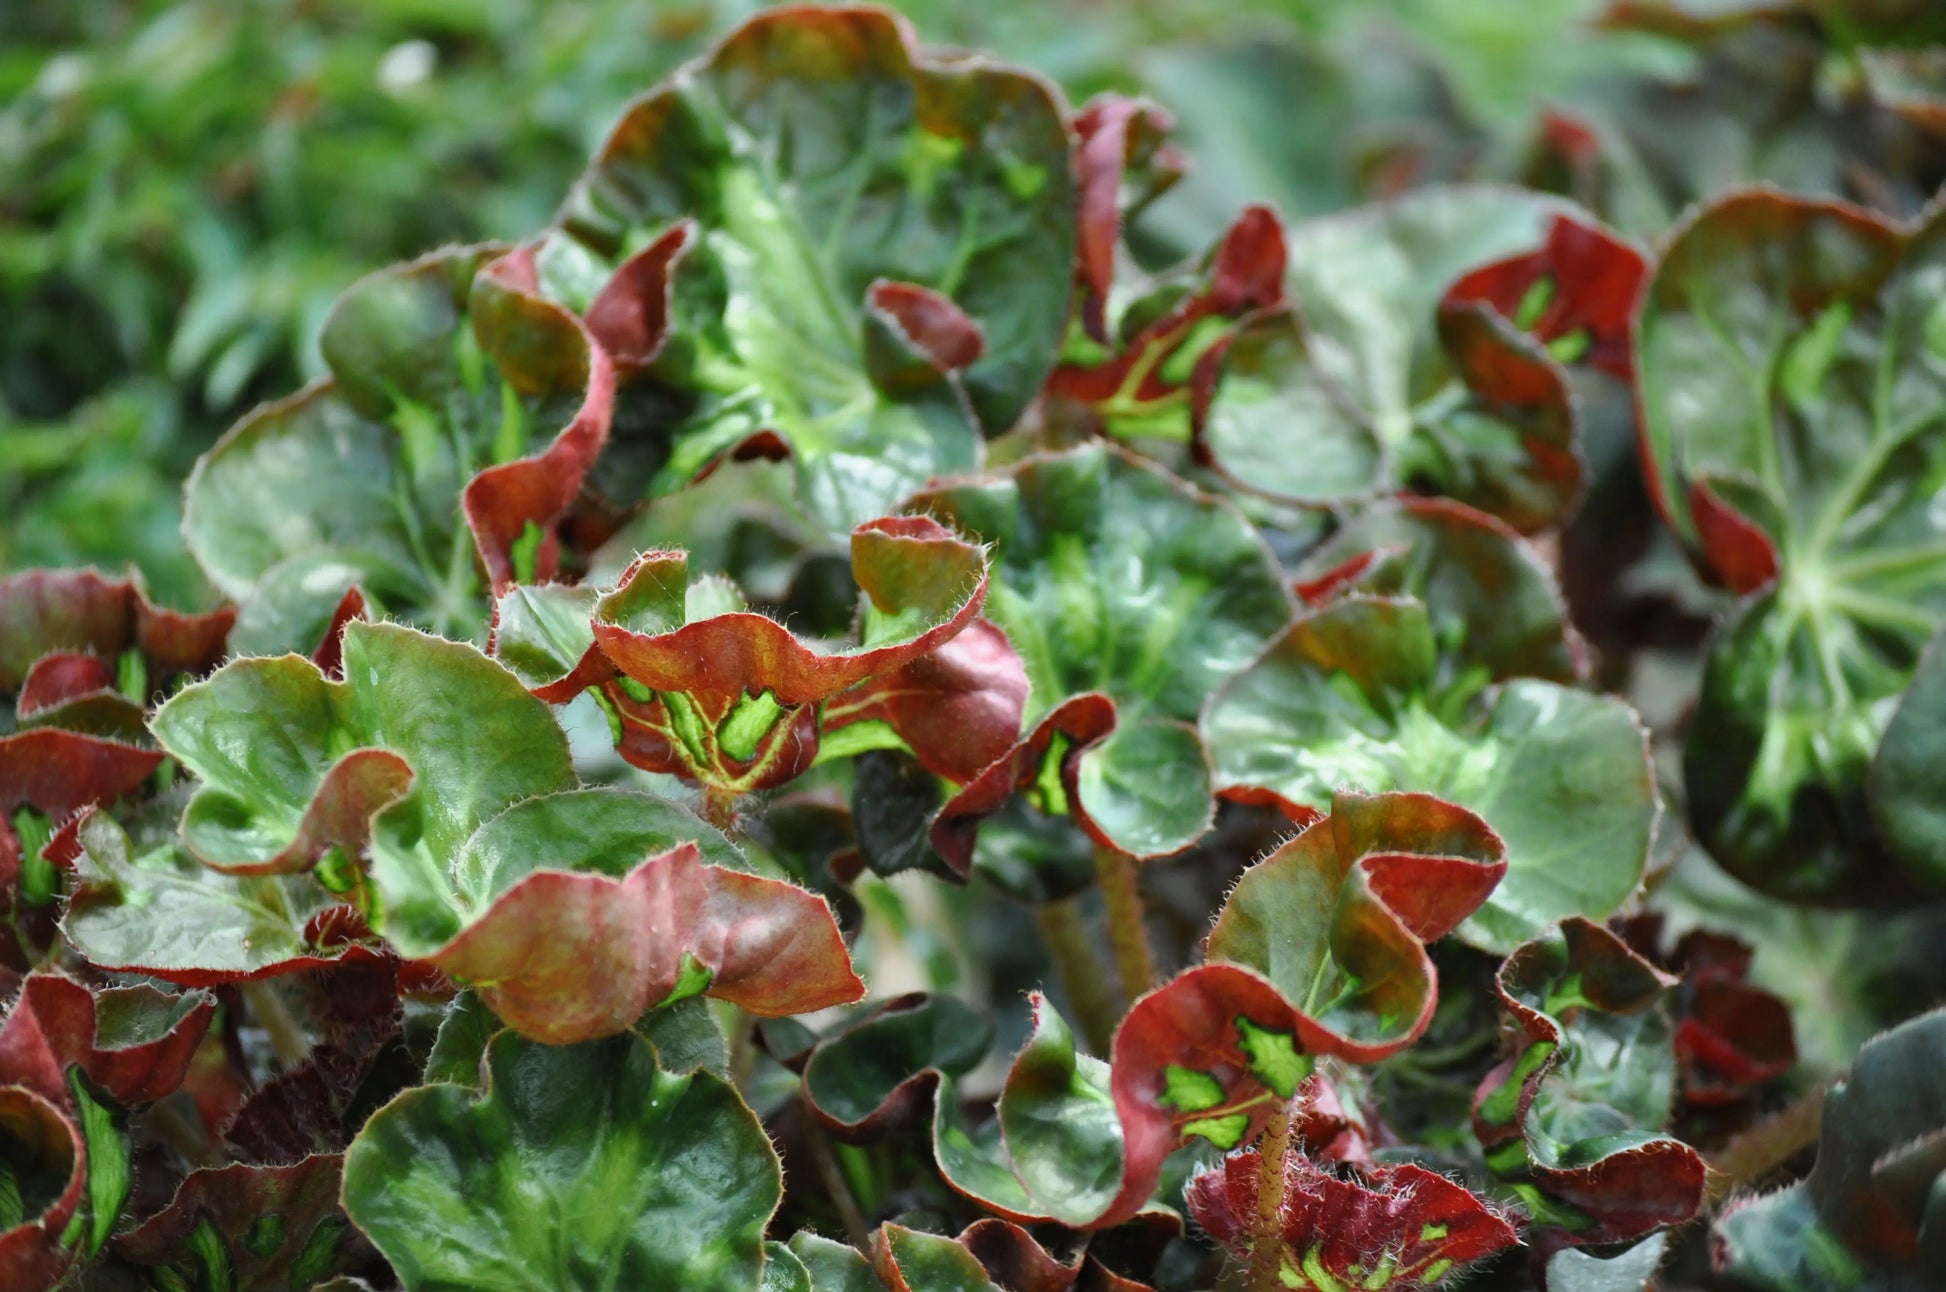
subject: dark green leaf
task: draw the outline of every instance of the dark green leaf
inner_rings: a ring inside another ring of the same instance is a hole
[[[1523,678],[1481,693],[1483,678],[1463,676],[1442,688],[1431,618],[1422,603],[1353,596],[1303,618],[1258,661],[1218,692],[1202,719],[1205,736],[1216,755],[1218,786],[1263,786],[1297,803],[1324,809],[1336,788],[1420,790],[1476,812],[1506,844],[1507,875],[1458,935],[1479,947],[1505,952],[1552,921],[1572,914],[1608,915],[1632,894],[1643,873],[1658,805],[1648,759],[1646,735],[1627,704],[1542,681]]]
[[[1040,80],[994,63],[942,60],[918,50],[903,23],[882,10],[791,9],[761,17],[630,109],[574,191],[541,260],[553,288],[588,311],[590,324],[614,352],[642,367],[630,396],[658,411],[659,493],[678,488],[723,454],[762,434],[798,458],[801,504],[835,533],[880,514],[929,477],[978,467],[982,433],[1011,426],[1051,366],[1065,320],[1076,232],[1067,128],[1054,97]]]
[[[779,1166],[760,1123],[727,1084],[705,1072],[680,1077],[659,1070],[651,1046],[632,1033],[573,1047],[544,1046],[504,1032],[489,1045],[485,1093],[442,1084],[407,1092],[376,1114],[346,1153],[344,1200],[347,1212],[392,1264],[408,1291],[534,1284],[565,1290],[663,1286],[706,1292],[750,1292],[761,1274],[763,1230],[782,1193]]]

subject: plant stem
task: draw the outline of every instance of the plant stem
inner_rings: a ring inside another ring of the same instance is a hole
[[[800,1090],[802,1121],[805,1128],[804,1141],[820,1184],[828,1195],[852,1244],[861,1251],[870,1251],[871,1228],[835,1155],[828,1134]]]
[[[1043,940],[1055,964],[1058,977],[1077,1015],[1077,1022],[1091,1052],[1106,1059],[1121,1010],[1107,982],[1101,964],[1091,946],[1075,898],[1069,898],[1035,908]]]
[[[311,1045],[269,981],[251,981],[240,984],[240,992],[256,1020],[265,1030],[274,1053],[286,1070],[293,1069],[304,1063]]]
[[[1124,997],[1131,1004],[1154,986],[1155,972],[1146,931],[1144,905],[1140,892],[1135,860],[1115,849],[1098,845],[1095,852],[1097,878],[1106,908],[1109,934]]]
[[[741,837],[733,828],[736,815],[737,796],[733,793],[710,789],[704,789],[704,817],[711,824],[734,838]]]
[[[1822,1084],[1804,1093],[1783,1109],[1737,1134],[1712,1158],[1707,1188],[1711,1202],[1719,1202],[1737,1189],[1755,1185],[1819,1139],[1826,1088]]]
[[[1282,1216],[1290,1147],[1291,1103],[1281,1101],[1271,1114],[1260,1144],[1260,1164],[1256,1225],[1252,1236],[1250,1260],[1246,1286],[1249,1292],[1283,1292],[1281,1273],[1283,1246]]]

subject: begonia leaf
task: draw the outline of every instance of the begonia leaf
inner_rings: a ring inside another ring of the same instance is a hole
[[[1223,356],[1241,328],[1283,303],[1286,256],[1283,229],[1270,209],[1254,205],[1243,212],[1199,266],[1179,268],[1149,282],[1129,285],[1111,337],[1103,330],[1095,345],[1073,342],[1048,381],[1044,397],[1050,422],[1076,424],[1123,438],[1156,437],[1186,442],[1204,416]],[[1084,301],[1084,311],[1098,308],[1092,288]]]
[[[0,1156],[0,1201],[13,1199],[0,1236],[0,1272],[19,1278],[24,1288],[50,1283],[69,1261],[97,1256],[115,1227],[132,1186],[126,1112],[164,1098],[178,1087],[215,1013],[215,1001],[199,992],[173,997],[146,985],[95,991],[74,980],[45,969],[29,975],[0,1026],[0,1122],[8,1150]]]
[[[1064,786],[1064,805],[1097,839],[1138,857],[1166,855],[1188,846],[1207,829],[1213,814],[1206,753],[1191,724],[1213,688],[1245,663],[1288,622],[1292,606],[1264,542],[1238,512],[1112,446],[1097,444],[1037,458],[980,480],[942,484],[915,497],[912,504],[993,545],[994,579],[986,614],[1005,630],[1028,670],[1030,731],[1013,754],[995,765],[945,808],[933,843],[959,869],[970,863],[973,828],[1014,790],[1029,788],[1048,776]]]
[[[813,1111],[838,1134],[850,1140],[876,1137],[922,1113],[942,1079],[965,1074],[982,1060],[992,1036],[991,1024],[982,1013],[953,996],[916,994],[895,998],[817,1047],[803,1069],[803,1092]]]
[[[1674,1044],[1684,1102],[1701,1107],[1731,1104],[1749,1097],[1764,1083],[1788,1073],[1797,1063],[1795,1032],[1789,1004],[1748,979],[1755,949],[1738,938],[1706,928],[1691,929],[1666,950],[1661,947],[1662,917],[1649,912],[1629,918],[1620,928],[1630,947],[1662,969],[1682,978],[1670,999],[1670,1011],[1675,1023]]]
[[[1569,621],[1567,608],[1552,573],[1531,544],[1497,519],[1447,499],[1405,497],[1377,502],[1355,511],[1331,538],[1308,554],[1296,573],[1298,594],[1314,606],[1349,592],[1413,597],[1426,604],[1444,670],[1482,669],[1495,681],[1524,676],[1571,684],[1586,670],[1585,649]]]
[[[1076,275],[1082,292],[1079,313],[1086,334],[1102,344],[1108,341],[1107,308],[1125,223],[1181,179],[1189,162],[1167,139],[1175,123],[1166,111],[1145,100],[1106,93],[1091,100],[1073,118],[1078,196]]]
[[[1557,214],[1551,221],[1541,248],[1479,267],[1452,284],[1446,292],[1446,302],[1478,301],[1485,303],[1545,344],[1563,363],[1586,364],[1625,381],[1634,373],[1630,329],[1634,308],[1650,266],[1640,252],[1599,225],[1568,214]]]
[[[1132,1216],[1154,1188],[1163,1157],[1194,1137],[1231,1150],[1262,1129],[1274,1107],[1296,1098],[1320,1056],[1372,1062],[1409,1045],[1429,1023],[1436,999],[1436,978],[1421,941],[1442,937],[1472,913],[1506,868],[1499,841],[1476,815],[1422,794],[1339,794],[1332,814],[1250,869],[1231,894],[1209,938],[1209,963],[1191,969],[1133,1004],[1114,1039],[1111,1089],[1124,1138],[1123,1174],[1113,1204],[1093,1223],[1110,1226]],[[1307,1088],[1306,1106],[1318,1106],[1329,1090]]]
[[[1438,647],[1428,609],[1414,600],[1353,596],[1303,617],[1258,660],[1219,691],[1203,715],[1203,730],[1215,755],[1218,787],[1261,786],[1296,803],[1322,809],[1337,788],[1424,791],[1477,813],[1506,844],[1507,875],[1458,935],[1486,949],[1506,951],[1552,921],[1573,914],[1607,915],[1628,898],[1642,877],[1658,807],[1645,734],[1633,711],[1621,701],[1523,677],[1484,692],[1477,676],[1439,685]]]
[[[1016,1054],[998,1102],[997,1119],[1014,1175],[1045,1217],[1071,1227],[1083,1227],[1102,1214],[1119,1193],[1124,1163],[1122,1130],[1111,1092],[1107,1062],[1077,1052],[1074,1035],[1064,1019],[1038,992],[1030,997],[1035,1026],[1023,1048]]]
[[[443,910],[432,903],[384,926],[395,945],[475,987],[493,1011],[525,1037],[561,1044],[618,1033],[702,972],[706,992],[762,1016],[806,1013],[856,1000],[865,994],[825,899],[786,882],[706,864],[695,844],[670,840],[688,825],[703,833],[700,823],[649,798],[590,789],[526,800],[483,826],[456,858],[456,885]]]
[[[1014,747],[1030,690],[1024,664],[999,626],[985,619],[974,619],[953,639],[891,672],[870,679],[826,704],[819,727],[824,736],[855,723],[883,722],[928,771],[959,783],[968,782]]]
[[[974,1126],[965,1115],[951,1080],[942,1077],[933,1122],[933,1155],[943,1177],[955,1190],[1009,1221],[1028,1223],[1051,1221],[1074,1228],[1088,1228],[1119,1195],[1125,1170],[1121,1124],[1110,1089],[1108,1064],[1077,1052],[1072,1031],[1039,993],[1033,993],[1034,1030],[1013,1063],[992,1116]],[[1045,1266],[1048,1257],[1036,1247],[1037,1256],[1021,1255],[1031,1266]],[[1079,1258],[1060,1286],[1073,1282]]]
[[[59,822],[86,806],[112,801],[140,789],[165,758],[160,751],[72,731],[49,727],[20,731],[0,738],[0,815],[8,815],[24,804]],[[0,827],[11,837],[13,829],[0,821]]]
[[[1280,1250],[1277,1267],[1280,1286],[1319,1292],[1351,1288],[1415,1292],[1441,1284],[1451,1271],[1517,1244],[1516,1229],[1487,1202],[1448,1178],[1412,1163],[1361,1170],[1345,1178],[1295,1152],[1287,1158],[1284,1195],[1275,1219]],[[1192,1178],[1185,1199],[1199,1225],[1244,1260],[1264,1234],[1258,1211],[1262,1169],[1258,1152],[1246,1151],[1227,1156],[1220,1165]]]
[[[541,1045],[507,1031],[489,1043],[485,1091],[440,1084],[408,1091],[376,1113],[345,1154],[343,1201],[347,1213],[391,1263],[407,1291],[529,1285],[540,1276],[553,1288],[666,1287],[708,1292],[750,1292],[762,1274],[764,1229],[781,1196],[780,1168],[760,1122],[727,1083],[706,1073],[678,1076],[659,1070],[651,1046],[633,1033],[568,1047]]]
[[[1684,754],[1692,821],[1701,843],[1732,872],[1763,891],[1799,900],[1891,900],[1907,882],[1935,878],[1893,867],[1870,827],[1865,782],[1897,694],[1906,687],[1924,645],[1946,616],[1946,549],[1929,482],[1946,468],[1946,317],[1937,305],[1946,275],[1946,218],[1936,212],[1910,228],[1837,203],[1753,189],[1724,197],[1688,220],[1672,237],[1645,296],[1638,325],[1638,394],[1651,483],[1662,511],[1693,558],[1746,598],[1715,634]]]
[[[740,591],[721,578],[691,578],[687,553],[659,550],[638,556],[614,587],[592,598],[577,589],[516,588],[502,599],[496,617],[495,651],[543,698],[560,703],[585,686],[599,684],[618,725],[622,757],[648,770],[678,774],[715,792],[735,795],[783,784],[808,769],[818,752],[821,726],[884,721],[935,765],[969,775],[1012,745],[1027,684],[1004,634],[983,623],[963,649],[952,644],[975,623],[988,588],[987,562],[981,548],[926,517],[887,517],[861,524],[852,534],[852,572],[863,592],[858,644],[829,644],[800,638],[775,619],[746,610]]]
[[[1946,651],[1936,637],[1917,665],[1912,680],[1891,715],[1870,768],[1868,787],[1873,820],[1887,847],[1905,869],[1930,890],[1946,889],[1946,781],[1940,769],[1946,766]]]
[[[874,1231],[872,1252],[874,1267],[891,1292],[1002,1292],[988,1277],[979,1260],[965,1247],[952,1238],[925,1233],[889,1223]]]
[[[1551,226],[1573,209],[1554,199],[1510,189],[1448,187],[1406,196],[1384,205],[1303,223],[1288,230],[1286,290],[1294,309],[1260,317],[1230,344],[1198,430],[1200,451],[1228,477],[1252,489],[1299,502],[1328,502],[1409,487],[1451,496],[1529,533],[1554,521],[1576,501],[1582,484],[1574,413],[1564,373],[1546,346],[1484,300],[1445,297],[1446,289],[1469,270],[1544,246]]]
[[[1667,1235],[1658,1232],[1619,1253],[1603,1258],[1571,1247],[1558,1250],[1547,1260],[1546,1271],[1548,1292],[1647,1292],[1667,1251]]]
[[[158,711],[152,724],[163,746],[203,782],[183,816],[183,842],[208,863],[241,875],[306,870],[334,846],[354,858],[364,850],[374,816],[391,807],[390,820],[421,837],[424,851],[448,859],[481,822],[520,798],[560,791],[575,784],[564,737],[544,704],[529,696],[514,676],[469,646],[437,639],[397,625],[350,623],[343,633],[344,681],[328,680],[311,661],[294,656],[236,660],[202,683],[183,689]]]
[[[983,435],[1011,427],[1052,364],[1066,316],[1075,241],[1075,200],[1067,125],[1055,94],[1036,77],[990,62],[943,59],[921,50],[902,20],[885,10],[801,8],[764,14],[630,107],[572,193],[540,260],[553,290],[587,310],[592,328],[636,370],[622,396],[657,410],[655,493],[674,491],[731,450],[788,451],[798,462],[800,504],[836,534],[879,514],[931,476],[976,469]]]
[[[76,1249],[66,1240],[86,1196],[85,1146],[78,1123],[50,1098],[24,1086],[0,1083],[0,1185],[9,1203],[0,1236],[0,1273],[11,1287],[37,1288],[54,1286],[76,1257]]]
[[[47,1098],[61,1100],[66,1092],[66,1069],[77,1065],[93,1083],[118,1102],[129,1107],[151,1104],[176,1090],[215,1013],[215,1001],[201,991],[172,996],[146,985],[95,990],[55,972],[30,973],[0,1028],[0,1076],[11,1084],[30,1084]]]
[[[178,674],[204,672],[221,660],[236,611],[228,608],[201,614],[186,614],[155,606],[134,581],[109,579],[91,570],[31,570],[0,579],[0,692],[18,692],[38,659],[58,652],[87,654],[112,664],[125,650],[138,650],[149,664],[150,682],[161,683]]]
[[[1435,972],[1423,944],[1445,936],[1478,908],[1509,868],[1500,839],[1473,813],[1425,794],[1393,793],[1368,796],[1342,790],[1333,797],[1330,815],[1245,871],[1219,913],[1206,945],[1209,961],[1239,963],[1262,973],[1300,1013],[1300,1052],[1311,1055],[1337,1054],[1359,1062],[1376,1062],[1415,1040],[1431,1020],[1437,992]]]
[[[282,1166],[241,1163],[198,1170],[184,1178],[168,1206],[113,1241],[114,1254],[136,1265],[166,1268],[200,1288],[310,1288],[329,1279],[366,1248],[341,1211],[339,1197],[342,1157],[319,1154]]]
[[[1946,1218],[1940,1182],[1946,1168],[1946,1012],[1934,1010],[1874,1038],[1861,1048],[1849,1075],[1825,1095],[1815,1166],[1804,1180],[1778,1192],[1733,1203],[1715,1223],[1714,1238],[1719,1264],[1751,1285],[1780,1292],[1836,1292],[1840,1289],[1920,1287],[1936,1276]]]
[[[136,971],[186,986],[209,986],[301,971],[348,959],[372,959],[384,954],[376,944],[356,938],[348,940],[332,931],[333,917],[348,910],[307,876],[231,876],[213,870],[187,854],[170,836],[174,822],[137,821],[133,835],[108,815],[90,812],[79,822],[73,882],[59,926],[68,939],[91,963],[106,969]]]
[[[885,1292],[885,1285],[881,1282],[864,1255],[856,1249],[802,1230],[790,1239],[789,1248],[809,1274],[812,1292]]]
[[[691,956],[712,972],[710,990],[763,1013],[816,1009],[858,998],[862,991],[825,902],[788,884],[706,865],[691,843],[701,840],[712,861],[741,865],[728,841],[685,812],[645,795],[575,789],[564,737],[545,707],[511,674],[467,645],[441,641],[398,626],[353,623],[344,630],[345,682],[331,682],[300,657],[241,660],[177,696],[157,718],[158,733],[206,783],[184,816],[186,840],[242,876],[304,868],[335,847],[367,867],[369,919],[403,953],[475,982],[493,1007],[522,1033],[564,1042],[617,1032],[674,989]],[[242,896],[248,880],[229,885],[232,914],[253,920],[244,950],[277,946],[280,959],[306,954],[296,930]],[[218,963],[163,966],[151,949],[112,945],[70,926],[91,955],[152,970],[218,969]],[[374,796],[326,798],[347,783],[336,773],[361,758],[377,761],[386,774]],[[224,884],[201,877],[167,887],[171,897],[209,901]],[[147,931],[102,900],[96,904],[124,937]]]
[[[246,417],[200,460],[186,487],[184,532],[191,550],[215,586],[243,603],[237,644],[255,652],[313,649],[353,585],[388,611],[467,636],[484,617],[482,566],[492,587],[511,582],[517,573],[514,547],[532,525],[541,535],[533,574],[547,578],[559,556],[555,528],[606,436],[612,411],[613,366],[576,318],[536,296],[529,253],[483,246],[445,249],[369,276],[346,290],[325,322],[319,342],[332,377]]]
[[[1536,1212],[1535,1223],[1560,1230],[1562,1239],[1576,1246],[1618,1243],[1691,1218],[1703,1200],[1704,1162],[1694,1149],[1662,1132],[1671,1117],[1676,1077],[1671,1025],[1662,1002],[1673,981],[1601,925],[1573,918],[1510,955],[1497,976],[1502,1006],[1512,1021],[1514,1053],[1484,1079],[1474,1100],[1474,1125],[1490,1166]]]

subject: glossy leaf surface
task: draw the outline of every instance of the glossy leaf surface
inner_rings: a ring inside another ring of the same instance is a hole
[[[573,315],[536,297],[527,255],[495,247],[450,248],[367,277],[345,292],[326,321],[319,343],[333,377],[249,415],[204,456],[187,486],[185,536],[215,586],[244,603],[238,644],[257,651],[309,650],[321,639],[342,597],[355,584],[380,605],[446,633],[472,631],[486,590],[475,563],[495,586],[515,576],[514,545],[532,524],[544,537],[535,559],[547,575],[559,548],[552,532],[609,429],[613,376],[608,359]]]
[[[680,1077],[660,1071],[648,1043],[633,1034],[571,1047],[543,1046],[503,1032],[487,1048],[485,1091],[441,1084],[408,1091],[376,1114],[345,1155],[344,1206],[412,1290],[530,1285],[539,1276],[554,1288],[679,1287],[705,1292],[750,1292],[761,1274],[763,1229],[782,1192],[778,1164],[759,1123],[730,1086],[704,1072]]]
[[[1702,1203],[1704,1163],[1694,1149],[1662,1132],[1672,1115],[1675,1069],[1670,1023],[1661,1003],[1672,981],[1602,926],[1575,918],[1513,953],[1497,977],[1502,1006],[1514,1022],[1516,1052],[1484,1079],[1474,1101],[1474,1126],[1491,1166],[1536,1212],[1537,1223],[1559,1227],[1572,1245],[1610,1244],[1688,1220]]]
[[[1735,1204],[1716,1223],[1718,1254],[1730,1271],[1755,1286],[1785,1292],[1832,1292],[1846,1288],[1915,1286],[1932,1277],[1946,1219],[1940,1204],[1946,1100],[1946,1013],[1934,1010],[1871,1040],[1861,1050],[1849,1076],[1826,1094],[1815,1165],[1807,1179],[1781,1191]]]
[[[1065,317],[1075,239],[1074,189],[1066,124],[1054,97],[1039,79],[994,63],[945,60],[922,51],[902,20],[885,11],[793,8],[762,16],[630,108],[571,195],[542,260],[551,284],[582,308],[605,343],[640,366],[625,394],[659,408],[656,492],[671,491],[748,441],[798,459],[800,503],[834,533],[880,514],[929,477],[977,468],[982,434],[1003,432],[1017,418],[1052,363]]]
[[[1798,900],[1885,900],[1900,890],[1868,817],[1864,783],[1897,696],[1946,611],[1946,550],[1932,484],[1946,468],[1946,319],[1937,306],[1946,277],[1946,219],[1907,228],[1843,205],[1749,190],[1719,200],[1680,228],[1648,288],[1639,323],[1639,401],[1657,501],[1691,555],[1735,591],[1750,594],[1716,633],[1685,758],[1686,779],[1698,836],[1720,862],[1759,889]]]
[[[1257,322],[1229,347],[1214,397],[1199,429],[1203,450],[1226,475],[1250,488],[1303,502],[1327,502],[1412,487],[1456,498],[1528,532],[1544,526],[1572,505],[1582,488],[1574,416],[1564,373],[1544,345],[1483,301],[1444,298],[1447,287],[1469,270],[1540,246],[1564,203],[1514,190],[1450,187],[1295,226],[1289,232],[1286,289],[1295,309]]]
[[[1097,838],[1135,856],[1159,856],[1185,847],[1206,829],[1212,815],[1205,750],[1189,727],[1213,687],[1249,660],[1289,619],[1291,605],[1264,543],[1240,514],[1113,447],[1095,445],[1031,459],[1006,473],[940,487],[916,496],[912,504],[993,545],[994,583],[986,609],[1024,661],[1032,688],[1026,718],[1040,727],[1022,745],[1034,755],[997,764],[945,808],[942,820],[969,825],[1045,774],[1065,785],[1066,808]],[[1082,740],[1063,739],[1058,765],[1050,766],[1053,731],[1090,729]],[[1069,721],[1076,705],[1098,708],[1112,706],[1077,725]]]
[[[1504,951],[1564,915],[1608,915],[1628,897],[1641,877],[1658,808],[1644,732],[1627,704],[1538,680],[1518,679],[1484,692],[1478,675],[1440,686],[1439,646],[1427,608],[1414,600],[1351,596],[1302,618],[1257,661],[1220,691],[1204,714],[1202,727],[1215,754],[1218,787],[1261,786],[1299,804],[1323,809],[1337,788],[1424,791],[1479,814],[1506,845],[1507,876],[1458,935],[1484,948]]]

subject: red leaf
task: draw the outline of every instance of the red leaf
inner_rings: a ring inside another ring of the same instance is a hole
[[[670,284],[673,268],[695,243],[695,222],[684,219],[623,263],[599,292],[586,313],[586,325],[603,348],[612,356],[624,381],[652,361],[666,340],[670,315]]]
[[[714,972],[708,993],[764,1017],[806,1013],[861,999],[865,988],[853,970],[841,935],[825,899],[787,883],[705,865],[693,843],[646,860],[621,879],[594,873],[537,872],[512,885],[485,913],[429,959],[444,971],[474,984],[493,1011],[524,1036],[551,1044],[569,1044],[619,1033],[676,988],[688,956]]]
[[[1105,694],[1090,692],[1069,698],[1045,715],[1034,730],[976,776],[942,808],[930,829],[930,843],[959,877],[970,874],[980,822],[1001,810],[1014,792],[1034,786],[1057,737],[1067,742],[1066,764],[1071,764],[1080,753],[1113,733],[1117,722],[1115,703]]]
[[[1413,1164],[1357,1170],[1345,1179],[1301,1154],[1288,1156],[1284,1200],[1278,1219],[1284,1249],[1282,1269],[1301,1280],[1289,1286],[1305,1288],[1382,1288],[1399,1292],[1433,1286],[1453,1267],[1489,1256],[1519,1242],[1514,1228],[1484,1200],[1443,1176]],[[1220,1166],[1193,1177],[1185,1194],[1195,1221],[1241,1258],[1248,1258],[1258,1220],[1259,1154],[1251,1151],[1229,1155]]]
[[[557,527],[580,493],[582,481],[606,443],[613,411],[615,377],[613,361],[575,315],[537,295],[532,248],[521,248],[487,265],[474,281],[472,317],[483,346],[496,355],[505,379],[524,394],[561,384],[563,372],[585,376],[585,396],[573,419],[540,454],[484,469],[467,484],[462,494],[462,508],[495,591],[502,590],[517,580],[512,550],[532,524],[544,534],[534,576],[551,579],[559,556]],[[562,356],[558,351],[579,346],[584,353]]]
[[[114,692],[117,685],[116,667],[111,661],[92,654],[51,651],[33,664],[21,686],[16,702],[17,716],[23,720],[68,702],[101,692]]]
[[[1084,329],[1097,341],[1107,343],[1106,303],[1113,284],[1116,248],[1121,237],[1124,179],[1132,167],[1148,172],[1144,201],[1171,186],[1186,169],[1186,160],[1165,139],[1175,124],[1167,112],[1145,101],[1105,94],[1091,101],[1071,123],[1077,142],[1075,153],[1079,192],[1078,211],[1077,267]]]
[[[1581,331],[1587,333],[1586,363],[1626,382],[1632,376],[1633,360],[1630,324],[1636,301],[1647,278],[1647,261],[1634,247],[1595,224],[1557,214],[1540,249],[1475,268],[1447,289],[1446,303],[1482,302],[1546,344]],[[1537,317],[1523,323],[1517,316],[1530,293],[1544,283],[1552,288]]]
[[[66,1082],[67,1067],[78,1064],[89,1079],[122,1104],[133,1105],[153,1103],[178,1088],[215,1013],[215,1001],[208,997],[195,1002],[158,1037],[130,1045],[99,1043],[100,1007],[105,1004],[116,1015],[134,1009],[170,1010],[173,998],[148,986],[107,989],[98,995],[82,984],[52,971],[31,973],[0,1030],[0,1083],[28,1086],[61,1107],[69,1109],[72,1100]]]
[[[0,1233],[0,1286],[25,1292],[53,1287],[72,1263],[78,1249],[61,1243],[62,1237],[80,1205],[86,1185],[85,1144],[78,1126],[54,1103],[30,1088],[0,1085],[0,1135],[6,1139],[9,1164],[22,1173],[37,1169],[67,1182],[42,1213]]]
[[[985,339],[977,323],[949,297],[918,284],[878,280],[867,290],[870,307],[894,323],[907,342],[940,373],[958,372],[976,362],[985,351]]]
[[[84,806],[107,802],[140,788],[163,760],[164,754],[91,735],[51,728],[37,728],[0,737],[0,813],[10,813],[23,803],[61,822]]]
[[[888,517],[860,524],[852,536],[853,574],[876,604],[898,606],[938,602],[943,594],[957,598],[950,619],[911,639],[886,646],[827,653],[813,649],[768,616],[745,612],[718,615],[662,632],[635,632],[617,622],[635,600],[687,586],[688,555],[677,550],[641,554],[597,606],[594,631],[604,652],[624,674],[651,690],[686,692],[714,719],[742,696],[770,691],[786,706],[818,702],[926,654],[958,635],[978,614],[987,592],[987,575],[980,549],[928,517]]]
[[[1697,479],[1690,484],[1689,507],[1706,560],[1714,574],[1728,590],[1741,596],[1773,583],[1779,571],[1777,548],[1766,532],[1723,499],[1705,480]]]
[[[883,720],[893,727],[927,770],[964,784],[1009,752],[1017,739],[1029,688],[1025,667],[1003,630],[989,620],[979,619],[938,649],[834,699],[826,707],[820,727],[826,733],[860,721]]]
[[[240,1288],[282,1288],[294,1285],[300,1261],[308,1271],[320,1263],[334,1269],[339,1256],[363,1240],[341,1219],[338,1199],[343,1159],[339,1155],[315,1155],[289,1165],[236,1164],[194,1171],[183,1180],[169,1205],[135,1229],[116,1237],[111,1247],[118,1256],[140,1265],[172,1265],[187,1253],[193,1232],[211,1226],[228,1251],[218,1254]],[[281,1222],[275,1231],[281,1239],[264,1247],[251,1241],[262,1218],[274,1216]],[[320,1235],[336,1235],[326,1251],[311,1251],[312,1241]]]
[[[155,607],[132,580],[111,580],[92,569],[79,570],[31,570],[0,580],[0,693],[18,690],[35,661],[52,652],[91,653],[110,660],[133,645],[146,654],[156,674],[203,673],[221,660],[236,612],[233,607],[195,616]]]
[[[368,620],[369,616],[366,600],[361,589],[355,586],[346,591],[332,615],[328,628],[312,657],[313,661],[326,678],[336,681],[343,681],[343,631],[348,622]]]

